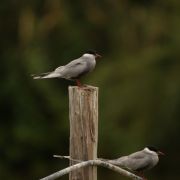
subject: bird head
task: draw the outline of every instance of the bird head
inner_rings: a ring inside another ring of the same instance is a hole
[[[83,55],[87,56],[85,55],[92,55],[96,58],[95,59],[99,58],[103,57],[102,56],[98,54],[95,50],[89,50]]]
[[[153,146],[148,146],[146,147],[149,151],[154,152],[159,156],[162,155],[166,155],[157,148]]]

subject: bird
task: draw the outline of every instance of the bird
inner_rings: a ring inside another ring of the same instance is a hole
[[[157,164],[159,161],[159,156],[162,155],[166,155],[155,147],[153,146],[148,146],[143,149],[144,150],[138,151],[136,152],[126,156],[122,156],[122,157],[112,160],[110,160],[99,158],[99,160],[105,161],[112,164],[120,167],[123,168],[127,169],[135,173],[141,177],[144,179],[142,180],[146,180],[146,179],[143,174],[143,172],[152,168],[157,165]]]
[[[80,58],[73,60],[67,64],[59,67],[57,68],[53,71],[40,74],[35,75],[37,74],[32,75],[33,79],[39,79],[58,78],[63,78],[69,80],[75,80],[78,87],[81,87],[82,85],[80,81],[80,77],[90,72],[95,68],[96,64],[96,60],[97,58],[101,58],[101,54],[100,56],[95,50],[89,50],[83,54]]]

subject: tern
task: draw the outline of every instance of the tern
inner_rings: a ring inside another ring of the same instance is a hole
[[[97,52],[93,50],[89,50],[79,58],[72,61],[65,65],[59,67],[54,70],[55,71],[40,74],[36,75],[32,75],[33,79],[39,79],[56,78],[63,78],[69,80],[75,80],[77,85],[77,86],[81,87],[82,86],[80,81],[79,78],[84,75],[90,72],[95,68],[96,64],[96,59],[101,57]]]
[[[123,156],[117,159],[111,160],[104,159],[100,159],[100,160],[108,162],[112,164],[123,168],[128,169],[131,171],[135,172],[137,175],[141,176],[144,180],[147,179],[143,176],[143,172],[152,168],[157,165],[157,164],[159,161],[159,157],[160,155],[164,155],[164,153],[160,151],[156,148],[152,146],[148,146],[143,149],[144,150],[138,151],[127,156]]]

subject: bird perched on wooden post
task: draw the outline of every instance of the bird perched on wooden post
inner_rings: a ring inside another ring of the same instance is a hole
[[[143,174],[143,172],[152,168],[157,165],[157,164],[159,161],[159,157],[160,155],[164,155],[164,153],[163,153],[156,148],[152,146],[148,146],[143,149],[144,150],[138,151],[127,156],[123,156],[117,159],[112,160],[102,159],[100,157],[100,160],[108,162],[112,164],[123,168],[128,169],[131,171],[135,172],[136,174],[140,176],[145,180],[147,180],[146,179]]]
[[[34,79],[39,79],[56,78],[63,78],[69,80],[75,80],[77,84],[78,87],[82,86],[79,79],[82,76],[92,71],[95,67],[96,63],[96,59],[101,57],[97,52],[93,50],[89,50],[79,58],[74,60],[67,64],[63,66],[61,66],[55,69],[54,71],[40,74],[38,75],[32,75]]]

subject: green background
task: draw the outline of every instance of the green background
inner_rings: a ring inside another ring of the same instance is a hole
[[[82,55],[88,49],[96,49],[103,57],[98,63],[94,72],[81,79],[83,83],[99,87],[99,133],[98,156],[106,158],[116,158],[134,152],[143,148],[147,145],[154,145],[160,148],[166,155],[160,159],[158,166],[146,173],[147,178],[155,180],[166,180],[179,179],[180,145],[180,37],[180,0],[174,0],[83,0],[28,0],[24,1],[16,0],[1,0],[0,5],[0,69],[1,73],[0,90],[0,110],[1,114],[0,127],[0,179],[9,180],[29,180],[38,179],[64,168],[69,165],[67,161],[53,158],[53,154],[67,155],[69,150],[68,88],[73,82],[60,79],[55,79],[36,81],[31,78],[30,74],[39,73],[49,71]],[[98,168],[98,180],[109,179],[127,179],[120,175],[103,168]],[[67,175],[61,179],[68,179]]]

